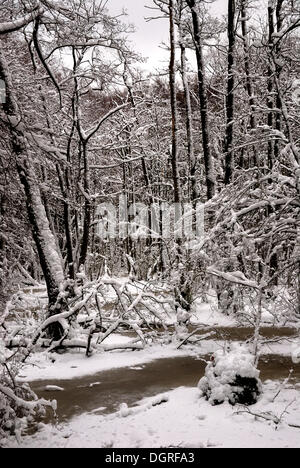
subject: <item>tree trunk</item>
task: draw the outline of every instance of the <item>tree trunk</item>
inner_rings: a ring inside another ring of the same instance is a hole
[[[171,101],[172,123],[172,145],[171,156],[172,170],[174,189],[174,203],[181,203],[181,194],[179,173],[178,166],[178,119],[177,110],[176,87],[176,69],[175,58],[176,50],[175,39],[174,4],[174,0],[169,0],[169,8],[170,30],[170,62],[169,69],[170,89]]]
[[[269,54],[269,61],[267,74],[268,78],[268,89],[267,104],[269,111],[267,121],[268,127],[272,130],[274,122],[274,114],[273,116],[274,108],[274,100],[273,96],[274,88],[274,82],[272,62],[273,42],[273,35],[275,31],[274,24],[274,6],[272,0],[268,4],[268,20],[269,36],[268,40]],[[273,169],[274,161],[274,142],[270,139],[268,146],[268,167],[271,171]]]
[[[82,141],[82,150],[84,166],[84,187],[85,197],[84,212],[83,231],[80,254],[79,259],[79,267],[84,266],[86,261],[88,250],[90,234],[91,220],[91,210],[92,212],[91,202],[89,198],[90,194],[90,175],[87,145],[85,141]]]
[[[196,54],[198,74],[198,90],[201,109],[200,110],[201,115],[202,137],[202,141],[206,174],[207,194],[207,198],[210,199],[214,197],[215,193],[215,173],[213,159],[211,151],[211,145],[209,129],[207,94],[205,82],[205,71],[202,46],[200,22],[198,14],[196,10],[196,0],[187,0],[187,3],[191,11],[192,17],[194,36],[194,41],[196,50]]]
[[[182,80],[184,91],[185,98],[186,118],[187,147],[188,151],[189,172],[190,180],[190,198],[192,202],[195,202],[199,196],[197,188],[196,171],[197,163],[197,159],[195,155],[194,141],[193,134],[193,123],[192,110],[190,90],[189,85],[187,73],[186,60],[186,50],[184,42],[181,20],[181,17],[179,20],[179,42],[181,53],[181,68]],[[181,9],[182,7],[182,1],[181,3]]]
[[[269,3],[268,10],[269,38],[269,61],[268,76],[269,80],[268,85],[268,90],[269,94],[268,99],[268,106],[270,110],[268,117],[268,124],[272,129],[275,125],[276,131],[281,131],[282,123],[282,113],[277,111],[274,116],[274,98],[273,96],[276,90],[274,84],[277,83],[277,87],[280,82],[280,76],[282,71],[282,67],[278,61],[280,53],[280,44],[278,40],[275,46],[274,41],[275,25],[274,18],[274,14],[276,14],[276,30],[279,34],[283,24],[282,12],[283,0],[277,0],[276,6],[271,2]],[[280,142],[276,137],[275,141],[270,141],[268,147],[268,165],[270,170],[273,170],[274,162],[278,159],[280,151]],[[277,253],[274,253],[270,260],[270,270],[272,276],[278,271],[278,258]],[[281,98],[278,90],[277,89],[276,98],[276,110],[281,109]],[[278,282],[277,276],[274,281],[275,286]]]
[[[59,163],[56,163],[56,169],[57,173],[60,187],[63,199],[64,213],[64,227],[66,239],[65,247],[66,251],[67,268],[70,279],[75,280],[75,270],[73,250],[73,244],[71,222],[71,214],[69,198],[70,196],[69,171],[68,164],[63,172],[61,168]],[[51,139],[54,146],[59,147],[54,136],[55,134],[50,118],[48,114],[48,109],[46,97],[43,92],[40,86],[41,97],[48,127],[51,132]],[[70,139],[68,143],[67,160],[70,164]],[[49,215],[47,212],[46,200],[43,200],[45,205],[46,211],[49,221],[50,221]],[[74,128],[73,124],[71,134],[71,139],[72,137]]]
[[[236,37],[235,32],[235,0],[228,0],[228,38],[229,42],[228,51],[228,69],[227,84],[226,107],[226,115],[227,121],[226,126],[225,149],[225,184],[227,185],[232,182],[234,173],[234,161],[233,144],[234,122],[234,91],[235,85],[234,66],[235,62],[234,57],[235,41]]]
[[[282,8],[284,0],[277,0],[276,11],[276,27],[277,33],[280,33],[283,25],[283,19]],[[278,132],[281,132],[282,128],[282,117],[281,113],[277,112],[275,118],[275,127]],[[275,162],[278,158],[280,153],[280,142],[276,138],[274,145],[274,158]],[[283,67],[280,63],[280,61],[276,61],[275,68],[276,78],[280,81],[281,74]],[[278,40],[275,49],[275,54],[279,59],[280,51],[280,43]],[[280,98],[277,92],[276,101],[276,109],[280,108]]]
[[[36,245],[47,288],[49,301],[49,316],[57,314],[59,311],[58,296],[65,279],[61,259],[54,236],[51,230],[44,206],[42,200],[40,189],[34,171],[23,128],[22,120],[16,100],[13,94],[13,88],[10,77],[10,73],[3,53],[0,49],[0,78],[5,82],[6,88],[6,103],[2,106],[6,115],[6,124],[10,133],[11,145],[13,153],[16,159],[16,165],[18,174],[25,193],[28,217],[32,230],[33,237]],[[61,336],[61,327],[57,324],[52,327],[51,334],[56,339]]]
[[[251,76],[250,61],[250,55],[248,35],[247,18],[247,13],[246,0],[241,0],[241,18],[242,32],[244,51],[244,63],[246,79],[246,87],[249,100],[250,112],[250,126],[251,130],[255,130],[257,127],[257,121],[255,113],[256,110],[255,105],[255,101],[253,89],[253,85]],[[253,164],[258,167],[260,163],[258,159],[257,150],[253,145]]]

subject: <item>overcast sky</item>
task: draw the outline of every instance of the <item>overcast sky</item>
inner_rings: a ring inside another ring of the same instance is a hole
[[[158,47],[162,41],[168,42],[168,22],[163,19],[147,22],[145,21],[145,17],[153,16],[154,12],[146,8],[145,4],[149,6],[153,5],[152,0],[109,0],[107,6],[111,13],[118,14],[122,9],[122,7],[128,11],[128,20],[136,26],[136,33],[131,38],[135,45],[135,49],[148,59],[147,68],[159,67],[160,63],[167,58],[166,54]],[[225,14],[227,10],[227,0],[216,0],[212,7],[212,12],[217,15]]]

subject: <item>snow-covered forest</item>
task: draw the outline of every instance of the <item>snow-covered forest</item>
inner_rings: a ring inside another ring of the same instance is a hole
[[[134,25],[123,10],[113,15],[110,0],[1,0],[0,7],[0,446],[41,447],[260,447],[300,447],[300,75],[300,5],[298,0],[223,0],[228,15],[217,15],[213,0],[145,0],[145,22],[165,24],[168,41],[161,45],[167,58],[150,71],[134,40]]]

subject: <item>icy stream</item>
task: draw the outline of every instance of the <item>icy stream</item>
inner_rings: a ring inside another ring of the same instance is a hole
[[[41,381],[33,382],[31,386],[41,397],[54,399],[58,400],[58,421],[66,421],[75,416],[89,412],[100,414],[108,414],[117,411],[121,403],[125,403],[129,406],[133,406],[141,399],[174,389],[181,386],[191,387],[196,386],[199,380],[204,374],[206,364],[204,360],[210,357],[205,355],[200,359],[195,357],[185,356],[158,360],[142,365],[134,367],[126,367],[100,372],[96,374],[70,380],[48,381]],[[293,364],[291,358],[275,355],[262,356],[259,365],[262,380],[283,380],[288,377],[290,369],[294,369],[290,383],[300,386],[300,364]],[[49,385],[62,387],[65,391],[46,391],[45,388]]]

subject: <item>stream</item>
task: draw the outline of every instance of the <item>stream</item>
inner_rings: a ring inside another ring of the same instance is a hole
[[[184,356],[185,357],[168,358],[161,359],[138,366],[118,368],[70,380],[35,381],[31,385],[32,389],[36,392],[39,397],[56,399],[58,403],[57,418],[60,423],[83,413],[108,414],[118,411],[120,403],[125,403],[129,406],[134,406],[139,400],[183,386],[191,387],[196,386],[199,380],[204,374],[206,365],[205,360],[209,360],[209,356],[194,357]],[[290,369],[294,369],[290,382],[300,387],[300,364],[293,364],[291,358],[278,355],[261,356],[259,364],[262,380],[283,380],[288,377]],[[217,328],[218,334],[224,339],[230,339],[236,341],[243,341],[253,334],[253,330],[244,328]],[[276,329],[266,328],[261,330],[261,335],[267,339],[275,339],[279,337],[290,337],[295,335],[295,329],[289,328]],[[49,385],[55,385],[62,387],[65,391],[46,391],[45,388]],[[206,328],[203,333],[214,330]]]

